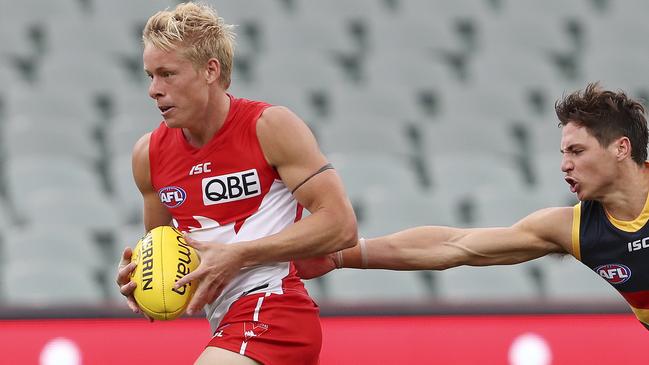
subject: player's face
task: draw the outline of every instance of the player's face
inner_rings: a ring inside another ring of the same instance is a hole
[[[617,173],[616,155],[615,148],[611,148],[614,144],[608,147],[602,147],[597,140],[585,127],[579,126],[574,123],[569,123],[562,128],[561,151],[563,155],[561,169],[566,175],[566,182],[570,185],[570,189],[581,200],[600,200],[608,189],[613,187]]]
[[[146,45],[143,54],[144,68],[151,80],[148,90],[150,97],[154,99],[167,125],[172,128],[188,127],[190,123],[197,121],[205,114],[209,100],[208,84],[203,74],[195,68],[191,61],[181,55],[178,50],[172,51],[165,51],[150,45]]]

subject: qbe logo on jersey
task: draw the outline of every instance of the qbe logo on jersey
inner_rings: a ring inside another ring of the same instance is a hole
[[[203,201],[205,205],[210,205],[219,204],[241,200],[257,196],[261,194],[260,184],[258,174],[254,168],[249,170],[223,175],[206,178],[202,179]]]

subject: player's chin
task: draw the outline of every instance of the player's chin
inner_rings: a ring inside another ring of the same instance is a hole
[[[178,122],[178,120],[172,117],[168,117],[164,119],[164,122],[168,128],[180,128],[182,127],[181,123]]]
[[[592,198],[591,194],[590,194],[582,188],[580,187],[575,193],[576,196],[579,201],[592,200]]]
[[[174,113],[171,115],[164,116],[164,121],[168,128],[181,128],[185,127],[185,125],[184,120],[187,118],[183,118],[178,116]]]

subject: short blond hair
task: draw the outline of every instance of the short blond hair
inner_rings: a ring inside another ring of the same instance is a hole
[[[233,61],[234,45],[234,37],[233,26],[226,24],[213,8],[206,4],[200,4],[190,2],[177,5],[175,9],[160,11],[149,18],[144,28],[142,38],[145,46],[150,45],[166,51],[170,51],[182,46],[182,55],[192,62],[196,68],[203,66],[211,58],[215,58],[219,61],[221,69],[220,81],[226,89],[230,86]]]

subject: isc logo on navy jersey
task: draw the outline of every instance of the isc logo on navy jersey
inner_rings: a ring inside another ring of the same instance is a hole
[[[261,194],[260,184],[258,174],[254,168],[249,170],[223,175],[206,178],[202,179],[203,201],[205,205],[210,205],[219,204],[236,201],[253,197]]]
[[[602,265],[594,269],[601,277],[605,279],[610,283],[615,285],[625,283],[631,276],[631,270],[626,265],[618,264],[609,264],[605,265]]]
[[[183,204],[186,199],[186,193],[182,188],[174,186],[169,186],[160,189],[158,193],[161,201],[166,207],[171,208],[175,208]]]

